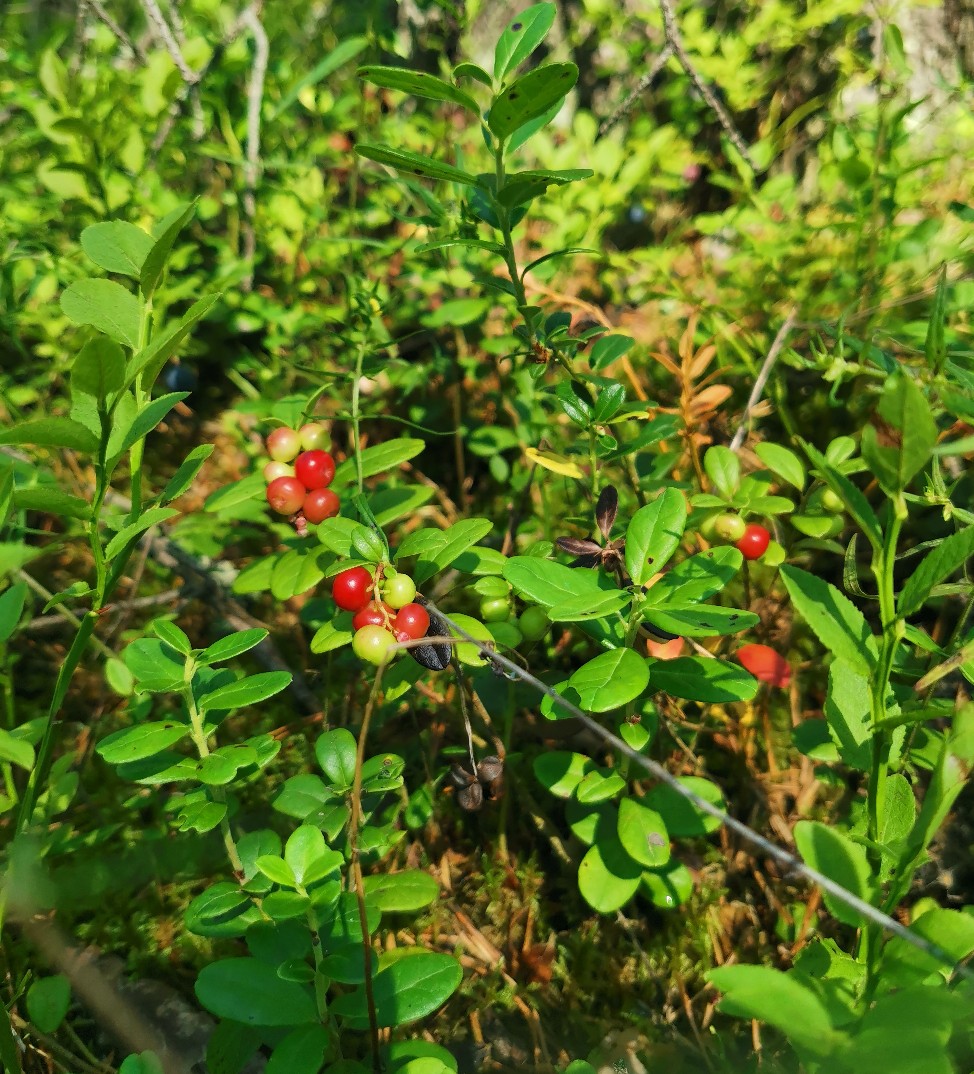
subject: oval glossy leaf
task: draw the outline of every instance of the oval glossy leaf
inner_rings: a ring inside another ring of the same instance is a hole
[[[371,65],[358,68],[358,76],[379,87],[396,90],[424,98],[457,104],[479,117],[480,109],[476,101],[465,92],[429,73],[388,66]]]
[[[152,722],[128,728],[112,733],[97,745],[96,751],[107,763],[115,765],[134,761],[154,756],[188,735],[190,728],[185,724],[170,722]]]
[[[734,579],[743,561],[743,556],[737,548],[730,546],[717,546],[705,552],[690,556],[669,570],[648,589],[646,596],[647,604],[687,604],[706,600],[715,595]]]
[[[424,441],[413,438],[399,438],[365,448],[361,454],[363,477],[368,477],[391,470],[421,453],[426,446]],[[354,459],[347,459],[336,467],[332,485],[336,487],[354,481],[356,472]]]
[[[825,874],[848,891],[866,901],[870,901],[872,872],[869,865],[866,849],[843,832],[816,821],[799,821],[794,828],[795,844],[802,858],[809,866]],[[826,893],[823,898],[831,913],[839,920],[848,925],[860,925],[862,920],[858,912]]]
[[[616,770],[608,769],[597,769],[587,773],[575,788],[575,797],[578,802],[584,805],[593,805],[613,798],[626,788],[626,782]]]
[[[458,987],[462,978],[462,969],[451,955],[421,951],[409,954],[409,949],[400,949],[391,963],[384,966],[374,978],[373,987],[378,1024],[383,1027],[397,1027],[424,1017],[437,1009]],[[336,999],[330,1006],[330,1010],[349,1019],[355,1024],[364,1028],[368,1024],[364,990],[360,989]]]
[[[357,755],[357,742],[351,732],[344,728],[335,728],[320,735],[315,745],[315,754],[321,768],[329,782],[340,788],[348,788],[353,786]]]
[[[533,770],[540,783],[552,794],[560,798],[570,798],[581,781],[595,767],[595,763],[589,758],[581,754],[565,751],[548,751],[538,755],[533,762]]]
[[[692,656],[688,656],[666,661],[660,660],[651,661],[649,666],[652,689],[670,694],[675,697],[708,703],[752,700],[761,684],[742,668],[714,659]]]
[[[740,462],[738,455],[725,446],[717,445],[708,449],[704,458],[704,467],[714,489],[724,501],[728,501],[732,499],[740,486],[741,480],[741,473]]]
[[[439,895],[439,885],[433,877],[418,868],[398,873],[388,873],[365,877],[363,883],[365,892],[370,902],[383,912],[411,912],[420,910],[436,901]]]
[[[608,590],[595,593],[588,593],[561,601],[548,609],[548,618],[554,622],[577,622],[601,618],[619,613],[631,603],[633,596],[626,590]]]
[[[517,556],[508,560],[503,569],[503,575],[521,596],[548,609],[562,602],[568,602],[587,595],[594,596],[607,592],[618,593],[618,587],[613,580],[595,571],[571,568],[564,564],[531,556]]]
[[[476,187],[483,187],[482,181],[477,177],[443,162],[437,161],[429,157],[383,146],[360,144],[355,147],[355,152],[364,157],[406,173],[419,175],[443,181]]]
[[[5,445],[25,444],[39,446],[68,448],[88,453],[94,452],[98,447],[98,438],[83,425],[68,418],[53,417],[20,422],[0,432],[0,444]]]
[[[574,86],[578,77],[578,69],[574,63],[552,63],[536,68],[517,79],[497,96],[491,105],[488,123],[490,130],[502,141],[524,124],[542,114],[565,97]]]
[[[294,877],[299,883],[303,883],[305,875],[314,863],[324,855],[326,847],[323,835],[319,829],[306,823],[296,829],[288,839],[285,848],[284,859],[293,871]]]
[[[626,797],[619,804],[617,834],[622,845],[633,860],[646,867],[659,867],[666,864],[670,857],[670,840],[666,825],[659,813],[638,799]]]
[[[310,642],[311,653],[322,654],[335,650],[351,643],[354,632],[351,628],[352,613],[342,613],[331,622],[323,624],[317,631]]]
[[[91,505],[85,500],[53,488],[39,487],[14,490],[12,500],[13,508],[20,510],[33,510],[55,516],[85,519],[91,515]]]
[[[234,958],[221,960],[205,966],[199,975],[195,987],[196,996],[206,1009],[217,1016],[245,1024],[273,1027],[312,1024],[319,1020],[312,990],[299,984],[282,980],[274,967],[254,958]]]
[[[617,649],[600,655],[579,668],[568,681],[568,685],[578,693],[581,707],[592,712],[604,712],[624,705],[640,696],[645,690],[649,682],[649,672],[645,660],[630,649]]]
[[[43,1033],[49,1034],[55,1032],[67,1013],[70,1003],[71,990],[69,981],[64,975],[42,977],[34,981],[28,989],[25,997],[27,1014],[32,1024]]]
[[[160,497],[160,502],[164,504],[176,499],[187,491],[193,483],[200,470],[215,448],[214,444],[202,444],[193,449],[186,457],[173,476],[167,483]]]
[[[899,615],[905,617],[919,610],[936,585],[960,568],[974,553],[974,525],[968,527],[940,541],[934,549],[926,555],[904,584],[897,606]]]
[[[610,913],[619,909],[629,901],[637,891],[643,870],[627,853],[615,835],[611,834],[605,837],[600,836],[597,842],[589,848],[579,866],[578,877],[579,890],[586,902],[597,912]]]
[[[627,528],[625,553],[627,569],[634,583],[642,586],[664,566],[676,550],[686,527],[687,508],[683,493],[668,487],[656,500],[636,512]]]
[[[704,836],[718,830],[722,823],[720,819],[702,810],[672,787],[666,784],[658,784],[642,801],[661,817],[667,831],[672,838]],[[704,801],[722,811],[726,808],[722,792],[714,783],[701,777],[681,777],[677,783]]]
[[[806,480],[805,468],[800,458],[789,449],[771,442],[763,442],[755,446],[755,452],[772,473],[801,491],[803,490]]]
[[[682,862],[672,859],[667,865],[659,869],[646,870],[643,874],[640,883],[640,891],[652,904],[661,909],[668,910],[676,909],[688,900],[693,890],[693,879],[688,869]]]
[[[221,687],[200,699],[199,706],[202,712],[217,710],[229,710],[254,704],[273,696],[285,689],[291,683],[292,675],[288,672],[268,672],[253,675]]]
[[[128,544],[145,531],[179,514],[178,510],[171,508],[152,508],[141,515],[138,520],[126,526],[110,540],[104,551],[105,558],[110,561],[116,557]]]
[[[318,1074],[331,1048],[334,1033],[323,1025],[318,1024],[300,1027],[294,1030],[276,1044],[264,1070],[264,1074]]]
[[[255,628],[241,631],[220,639],[203,650],[197,657],[197,663],[209,665],[229,660],[241,655],[261,643],[268,635],[268,630],[261,628]]]

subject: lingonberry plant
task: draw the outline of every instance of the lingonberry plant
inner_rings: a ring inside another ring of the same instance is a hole
[[[251,388],[249,420],[231,431],[249,454],[252,473],[208,496],[203,587],[233,626],[210,644],[193,645],[200,623],[157,614],[139,629],[102,628],[121,583],[144,572],[132,559],[179,512],[169,504],[193,485],[213,445],[195,449],[153,493],[144,440],[187,396],[151,392],[216,297],[171,314],[193,283],[169,288],[164,270],[194,207],[179,208],[149,232],[117,220],[84,229],[80,243],[98,267],[138,283],[83,279],[62,293],[64,316],[94,331],[69,368],[70,412],[12,425],[0,445],[63,449],[92,485],[86,498],[7,472],[0,487],[0,515],[26,547],[28,511],[57,517],[87,544],[91,574],[42,599],[76,621],[45,719],[0,729],[0,762],[12,825],[2,905],[25,928],[50,906],[49,860],[107,837],[73,827],[73,752],[55,748],[71,678],[96,648],[123,700],[108,734],[98,721],[75,751],[135,790],[126,805],[194,859],[219,848],[225,862],[187,897],[181,927],[197,940],[194,995],[219,1022],[205,1049],[208,1069],[236,1074],[259,1052],[270,1074],[442,1074],[459,1070],[447,1038],[407,1040],[405,1030],[461,994],[462,965],[491,946],[439,899],[465,840],[475,841],[494,914],[531,857],[542,855],[567,933],[591,910],[608,924],[629,906],[657,932],[712,925],[730,905],[708,883],[721,825],[784,866],[784,876],[761,881],[781,944],[776,954],[752,905],[767,966],[705,944],[712,1007],[777,1029],[767,1060],[807,1072],[962,1074],[971,1067],[973,915],[916,899],[916,881],[974,764],[974,708],[948,677],[974,679],[970,576],[974,523],[959,460],[969,453],[974,387],[968,354],[945,344],[945,276],[932,303],[924,346],[895,355],[863,339],[854,362],[787,354],[804,375],[822,375],[838,405],[845,376],[861,378],[843,407],[863,417],[861,436],[787,435],[769,421],[723,443],[726,359],[723,309],[692,315],[673,357],[617,332],[598,308],[548,287],[551,267],[584,249],[548,242],[528,213],[562,205],[591,178],[551,126],[579,77],[574,62],[536,61],[557,9],[538,2],[514,17],[497,40],[492,70],[464,61],[447,77],[366,63],[361,116],[407,94],[451,108],[451,138],[434,137],[421,111],[393,127],[403,146],[355,138],[358,155],[397,172],[388,272],[371,279],[357,234],[375,211],[368,195],[392,184],[343,160],[354,228],[332,353],[309,347],[273,400]],[[253,707],[283,700],[300,678],[280,665],[252,670],[273,636],[240,619],[288,606],[288,661],[307,665],[311,709],[280,727],[251,723]],[[417,361],[385,323],[404,264],[430,268],[418,291],[424,357]],[[512,990],[521,974],[542,985],[556,955],[510,944],[485,974]],[[37,1030],[61,1024],[71,995],[60,978],[45,975],[26,986],[26,1009]],[[332,55],[274,105],[345,114],[314,87]],[[29,596],[22,580],[0,593],[0,648],[18,631]],[[275,201],[283,221],[273,249],[298,275],[307,235]],[[796,800],[768,843],[739,820],[763,816],[763,793]],[[297,285],[278,348],[322,326],[302,305],[313,289]],[[211,558],[231,547],[252,557],[227,588]],[[863,209],[895,202],[895,181],[879,170]],[[794,903],[800,874],[823,886],[823,910]],[[785,751],[802,755],[804,783],[793,789],[775,765]],[[225,299],[242,322],[269,297],[260,289]],[[0,1030],[0,1060],[20,1074],[13,1022]],[[528,817],[555,852],[514,844]],[[447,430],[430,427],[443,385],[452,405]],[[370,29],[338,58],[391,43]],[[122,1074],[149,1074],[156,1061],[147,1052],[124,1061]],[[464,408],[473,389],[492,404],[489,419]],[[667,48],[687,63],[666,4]],[[745,170],[748,206],[771,195]],[[795,429],[784,387],[775,398],[785,429]],[[487,337],[475,355],[463,330],[476,322]],[[426,914],[428,925],[406,933],[400,915]],[[852,155],[837,134],[834,150],[850,176]],[[661,373],[641,380],[636,370],[651,354]],[[520,166],[533,146],[550,167]],[[127,461],[127,497],[111,483]],[[549,908],[527,895],[528,921]],[[726,857],[751,862],[727,836]],[[756,772],[761,743],[771,775]],[[579,1059],[566,1074],[595,1074]],[[556,967],[568,980],[582,959]],[[792,839],[802,862],[777,846]],[[393,421],[421,435],[392,435]]]

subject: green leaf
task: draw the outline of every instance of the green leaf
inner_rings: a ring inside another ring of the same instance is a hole
[[[418,869],[412,869],[403,872],[395,873],[385,873],[366,877],[363,882],[365,893],[370,902],[383,912],[415,912],[435,902],[439,895],[439,886],[436,880],[426,872]]]
[[[0,644],[6,643],[13,634],[19,623],[25,605],[27,590],[26,582],[19,582],[6,589],[0,597]]]
[[[485,250],[492,253],[503,255],[506,251],[504,245],[486,240],[467,238],[448,238],[422,244],[415,249],[417,253],[433,252],[439,250],[460,247]]]
[[[860,611],[835,587],[814,575],[790,565],[783,565],[781,574],[795,608],[823,644],[835,657],[843,660],[864,675],[870,676],[877,658],[876,641]]]
[[[554,3],[546,2],[535,4],[527,8],[511,21],[500,36],[495,47],[494,66],[494,76],[501,82],[510,71],[516,69],[523,61],[527,59],[548,33],[554,21],[556,8]]]
[[[118,731],[109,735],[96,746],[96,751],[108,764],[117,765],[151,757],[168,748],[189,734],[190,729],[188,725],[171,721],[145,723]]]
[[[948,289],[946,271],[947,265],[943,264],[940,271],[933,303],[929,317],[924,349],[926,361],[930,369],[936,373],[940,372],[946,359],[945,327],[947,314]]]
[[[552,794],[560,798],[570,798],[584,777],[595,768],[595,763],[589,758],[581,754],[564,751],[546,751],[535,758],[532,767],[539,782]]]
[[[97,451],[99,440],[92,432],[79,423],[67,418],[54,417],[21,422],[0,432],[0,445],[20,445],[25,444],[44,447],[62,447],[89,453]]]
[[[576,622],[601,618],[619,612],[632,602],[632,595],[626,590],[616,590],[595,593],[587,593],[560,601],[548,610],[548,617],[554,622]]]
[[[270,590],[275,599],[282,602],[310,591],[326,576],[321,562],[328,555],[323,549],[310,547],[303,542],[299,547],[288,551],[276,561],[271,577]]]
[[[187,397],[188,393],[178,392],[164,395],[152,400],[139,412],[123,436],[119,445],[114,434],[108,448],[110,461],[119,458],[138,441],[144,439],[166,416],[175,405]]]
[[[199,707],[202,712],[234,709],[255,704],[275,695],[283,690],[290,684],[292,677],[291,672],[266,672],[246,677],[221,687],[199,699]]]
[[[379,65],[361,66],[357,72],[359,77],[379,87],[401,91],[415,96],[457,104],[479,117],[480,109],[476,101],[463,91],[429,73]]]
[[[4,729],[0,729],[0,760],[16,765],[29,772],[34,768],[35,758],[33,746],[27,740],[15,737],[12,733]]]
[[[104,551],[105,560],[111,561],[135,538],[152,527],[179,514],[178,510],[171,508],[160,508],[149,509],[136,521],[126,526],[110,540]]]
[[[206,1009],[217,1016],[245,1024],[271,1027],[312,1024],[318,1021],[316,1006],[312,990],[300,984],[281,980],[275,967],[254,958],[234,958],[221,960],[204,966],[197,979],[195,990],[197,997]]]
[[[715,659],[693,656],[687,656],[668,661],[654,660],[649,663],[652,690],[667,693],[675,697],[712,704],[751,700],[757,693],[759,682],[739,666]]]
[[[659,572],[678,547],[686,526],[687,514],[686,502],[682,493],[668,487],[656,500],[636,512],[627,528],[625,554],[627,569],[635,585],[644,585],[654,574]]]
[[[160,502],[164,504],[175,500],[190,488],[203,465],[215,449],[215,444],[202,444],[193,449],[186,457],[165,487],[159,497]]]
[[[623,356],[631,349],[635,342],[631,337],[613,334],[601,337],[593,345],[589,354],[589,364],[593,371],[600,371]]]
[[[963,960],[974,951],[974,917],[962,911],[935,908],[923,913],[911,923],[911,930],[940,947],[957,962]],[[920,982],[935,973],[946,976],[951,972],[952,966],[945,966],[941,960],[916,948],[900,937],[892,937],[883,951],[882,971],[898,984]]]
[[[783,446],[770,442],[763,442],[755,446],[755,453],[768,468],[773,473],[800,491],[804,489],[806,478],[805,468],[798,455]]]
[[[659,813],[641,800],[627,797],[620,801],[617,826],[618,838],[625,850],[633,860],[644,866],[657,867],[667,864],[670,857],[670,839],[666,825]]]
[[[416,564],[413,577],[420,586],[431,577],[454,562],[462,553],[489,534],[493,527],[491,520],[479,518],[471,518],[459,521],[441,534],[443,542],[432,555],[422,555]]]
[[[477,177],[443,162],[437,161],[429,157],[397,149],[363,143],[355,146],[355,151],[360,155],[403,172],[420,175],[443,181],[483,188],[483,182]]]
[[[79,395],[90,396],[100,408],[106,409],[115,395],[123,388],[125,369],[125,355],[118,343],[103,336],[98,336],[84,344],[71,366],[70,382],[72,397]]]
[[[401,949],[382,958],[384,964],[373,980],[373,990],[378,1023],[380,1027],[397,1027],[424,1017],[439,1008],[458,987],[462,978],[462,969],[453,956],[413,949]],[[364,1028],[369,1024],[364,989],[359,989],[333,1000],[329,1010],[351,1020],[356,1027]]]
[[[315,755],[322,770],[329,782],[341,789],[351,788],[354,781],[357,753],[357,742],[351,732],[343,728],[337,728],[323,733],[317,740],[315,746]]]
[[[755,626],[761,621],[755,613],[710,605],[692,605],[681,607],[668,605],[650,606],[643,610],[643,618],[649,624],[668,632],[687,637],[705,637],[732,634]]]
[[[467,77],[471,78],[490,88],[493,83],[490,74],[478,65],[471,62],[461,62],[453,69],[452,76],[454,81],[458,81],[462,78]]]
[[[551,186],[559,186],[591,177],[593,173],[588,169],[566,169],[558,171],[523,171],[509,175],[506,183],[497,196],[497,200],[503,205],[511,209],[530,201],[542,194]]]
[[[840,831],[815,821],[799,821],[794,828],[796,846],[804,861],[811,867],[823,873],[851,893],[869,902],[871,892],[870,878],[871,873],[865,848]],[[848,925],[860,925],[862,921],[858,913],[839,900],[826,893],[824,897],[825,904],[837,919]]]
[[[192,652],[192,645],[187,635],[176,625],[164,619],[157,619],[152,622],[151,628],[159,639],[184,657],[189,656]]]
[[[323,654],[342,647],[351,643],[354,632],[351,628],[352,613],[342,613],[333,620],[322,625],[315,634],[310,643],[310,651],[315,654]]]
[[[743,561],[743,556],[735,547],[722,545],[687,558],[668,571],[646,591],[646,607],[661,604],[683,605],[706,600],[719,592],[734,579]]]
[[[268,630],[261,628],[254,628],[241,631],[220,639],[203,650],[197,657],[197,663],[204,665],[210,665],[226,661],[241,655],[258,645],[268,636]]]
[[[593,805],[612,799],[625,789],[626,783],[617,770],[601,768],[587,773],[575,789],[575,800],[584,805]]]
[[[310,872],[315,863],[326,854],[326,846],[324,837],[318,828],[308,824],[301,824],[289,837],[285,847],[284,859],[293,872],[294,879],[299,883],[304,883],[306,874]]]
[[[97,223],[87,227],[82,231],[80,239],[81,245],[87,256],[100,267],[110,272],[124,274],[138,279],[146,257],[153,246],[153,238],[140,228],[127,222],[115,220]]]
[[[602,712],[620,707],[637,698],[645,691],[649,681],[649,674],[645,660],[632,650],[623,648],[604,653],[589,661],[575,672],[568,681],[568,685],[578,693],[580,707],[592,712]]]
[[[60,302],[62,312],[77,325],[91,325],[117,342],[135,349],[138,343],[140,319],[140,307],[138,299],[129,291],[114,281],[90,278],[72,283],[62,294]]]
[[[70,1003],[71,990],[69,980],[64,976],[59,974],[54,976],[42,977],[35,980],[28,989],[25,997],[27,1014],[30,1021],[40,1032],[50,1034],[56,1031],[66,1016]]]
[[[733,965],[710,970],[705,977],[723,994],[718,1008],[722,1011],[737,1017],[762,1021],[777,1028],[802,1047],[817,1055],[828,1054],[836,1039],[828,1011],[816,994],[793,974],[787,974],[770,967],[751,965]]]
[[[877,408],[883,431],[874,424],[865,425],[861,439],[861,449],[863,458],[885,492],[891,496],[897,496],[907,487],[910,481],[929,461],[937,441],[937,428],[931,412],[930,404],[910,374],[898,368],[887,380]]]
[[[126,386],[132,385],[140,374],[143,379],[143,386],[147,387],[152,384],[167,361],[174,356],[192,329],[209,311],[220,297],[219,293],[207,295],[195,302],[182,318],[154,337],[146,347],[132,356],[126,372]]]
[[[330,1053],[333,1037],[332,1031],[323,1025],[318,1024],[299,1027],[292,1031],[275,1045],[273,1051],[264,1068],[264,1074],[318,1074],[326,1056]]]
[[[633,897],[638,889],[642,871],[641,867],[632,859],[614,833],[610,831],[603,835],[600,831],[596,841],[585,854],[579,866],[578,875],[579,891],[587,903],[599,913],[611,913],[619,909]]]
[[[829,669],[829,684],[824,709],[830,736],[844,762],[851,767],[865,772],[870,770],[872,758],[871,743],[872,734],[870,720],[871,693],[869,679],[860,669],[849,665],[844,659],[835,659]]]
[[[369,477],[393,469],[421,453],[425,447],[425,442],[419,439],[399,438],[366,448],[361,452],[361,460],[363,477]],[[337,465],[332,485],[337,488],[350,483],[356,478],[355,462],[352,457]]]
[[[524,124],[545,112],[557,102],[563,99],[574,86],[578,77],[578,69],[574,63],[553,63],[536,68],[517,79],[498,94],[491,105],[488,123],[490,130],[502,141]]]
[[[283,97],[271,114],[272,120],[277,118],[294,104],[307,87],[316,85],[365,49],[368,45],[368,38],[361,36],[346,38],[316,63],[314,67],[300,78]]]
[[[674,838],[699,837],[712,833],[720,828],[721,820],[701,810],[693,803],[669,785],[660,783],[642,801],[660,815],[670,836]],[[714,783],[701,777],[681,777],[677,782],[710,804],[723,811],[727,809],[722,792]]]
[[[261,475],[256,473],[218,489],[209,495],[204,503],[204,512],[214,512],[224,510],[232,510],[243,504],[261,498],[266,485]]]
[[[91,516],[91,506],[86,500],[69,494],[55,488],[41,487],[34,487],[15,490],[12,499],[15,509],[39,511],[57,517],[68,517],[86,519]]]
[[[618,587],[614,581],[600,572],[571,568],[564,564],[531,556],[517,556],[508,560],[503,569],[504,578],[510,582],[519,595],[546,608],[587,596],[595,598],[606,592],[619,593]]]
[[[919,610],[930,595],[934,587],[965,564],[974,553],[974,526],[970,526],[940,541],[934,549],[924,557],[919,566],[911,573],[902,589],[897,605],[897,612],[900,617],[905,617]]]
[[[715,490],[725,500],[731,500],[739,489],[741,481],[740,461],[738,455],[726,447],[718,445],[709,448],[706,452],[704,458],[704,468]]]
[[[147,254],[139,274],[141,291],[147,298],[151,297],[161,279],[169,256],[178,235],[193,216],[196,208],[196,200],[186,206],[177,208],[167,215],[161,223],[161,232],[155,240]]]

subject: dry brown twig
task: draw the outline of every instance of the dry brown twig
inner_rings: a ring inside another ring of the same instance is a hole
[[[261,122],[264,86],[269,56],[269,40],[260,18],[260,2],[247,6],[240,18],[241,25],[249,30],[254,40],[255,51],[248,84],[247,136],[245,154],[243,207],[245,219],[242,255],[249,269],[241,284],[244,291],[252,291],[254,275],[254,262],[256,251],[256,190],[259,173]]]
[[[744,442],[750,418],[762,395],[771,373],[797,320],[798,308],[794,307],[780,327],[774,339],[753,386],[742,416],[740,425],[729,446],[731,451],[739,451]]]

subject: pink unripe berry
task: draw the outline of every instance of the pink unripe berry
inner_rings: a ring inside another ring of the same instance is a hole
[[[299,434],[292,429],[284,427],[280,427],[273,430],[266,439],[267,452],[272,460],[287,463],[295,459],[301,449]]]
[[[269,461],[263,468],[263,476],[265,481],[269,483],[280,477],[294,477],[294,468],[291,464],[277,461]]]

